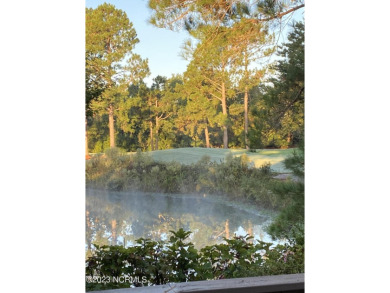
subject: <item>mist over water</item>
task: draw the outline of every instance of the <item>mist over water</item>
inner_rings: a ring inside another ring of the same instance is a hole
[[[234,234],[239,235],[251,234],[257,240],[271,242],[270,236],[263,231],[270,221],[270,215],[261,211],[250,212],[238,206],[234,206],[210,195],[164,194],[136,192],[116,192],[86,189],[86,249],[88,255],[94,244],[103,245],[120,245],[129,246],[134,244],[134,240],[142,237],[157,240],[167,240],[171,235],[169,231],[182,228],[191,231],[190,241],[199,249],[205,246],[223,242],[223,237],[232,238]]]

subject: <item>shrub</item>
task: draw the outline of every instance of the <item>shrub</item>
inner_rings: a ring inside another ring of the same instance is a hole
[[[124,184],[124,180],[121,178],[114,178],[116,177],[109,179],[107,183],[107,190],[115,191],[119,191],[123,190]]]
[[[122,288],[131,286],[154,285],[165,284],[171,282],[184,282],[189,281],[269,275],[299,273],[304,272],[304,246],[297,244],[289,244],[281,245],[271,248],[271,243],[261,242],[254,244],[251,237],[245,236],[238,236],[231,239],[225,239],[226,243],[207,246],[198,251],[188,239],[191,232],[181,229],[177,231],[171,231],[172,235],[168,242],[158,242],[142,238],[136,240],[136,246],[125,248],[121,246],[96,246],[96,250],[86,261],[86,291],[95,290]],[[112,282],[112,277],[131,276],[132,284],[126,283]],[[106,283],[93,282],[94,278],[108,280]]]
[[[271,173],[271,163],[268,162],[268,163],[263,164],[260,168],[260,172],[264,175],[270,175]]]

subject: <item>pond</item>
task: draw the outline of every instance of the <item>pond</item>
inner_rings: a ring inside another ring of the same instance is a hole
[[[189,240],[199,249],[205,246],[223,242],[223,237],[232,238],[234,234],[239,235],[251,234],[257,240],[272,242],[270,237],[265,231],[266,226],[270,223],[271,213],[264,211],[249,211],[245,208],[230,203],[209,195],[197,195],[177,194],[173,195],[136,192],[116,192],[86,189],[86,254],[90,256],[93,244],[104,245],[123,245],[127,247],[133,245],[135,239],[145,237],[157,240],[167,240],[170,236],[170,230],[177,230],[181,228],[192,231]]]

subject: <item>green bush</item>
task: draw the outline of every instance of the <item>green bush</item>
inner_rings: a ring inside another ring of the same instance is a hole
[[[274,182],[270,187],[278,202],[282,203],[280,213],[269,227],[267,232],[274,238],[285,238],[294,239],[297,243],[302,244],[304,243],[304,212],[305,210],[304,205],[305,201],[304,174],[304,149],[303,144],[298,151],[294,151],[292,155],[286,159],[284,163],[286,167],[293,171],[294,176],[299,179],[293,180],[288,180],[284,182]]]
[[[233,239],[225,239],[226,243],[208,246],[198,251],[188,239],[191,232],[181,229],[176,232],[171,230],[172,235],[167,242],[158,242],[142,238],[136,240],[136,245],[126,248],[119,246],[97,246],[92,256],[86,260],[86,291],[121,288],[132,286],[147,286],[165,284],[171,282],[182,282],[204,280],[283,274],[300,273],[304,272],[304,246],[296,244],[278,245],[272,248],[270,243],[261,242],[254,244],[251,237],[245,236],[234,237]],[[117,278],[123,276],[131,276],[131,284],[124,282],[113,282],[113,277]],[[104,280],[108,282],[94,282],[94,280]]]
[[[263,164],[260,168],[260,172],[265,175],[270,175],[272,173],[271,170],[271,163],[267,163]]]
[[[115,178],[110,178],[107,183],[107,190],[115,191],[119,191],[123,190],[124,186],[124,180],[121,178],[117,178],[113,177]]]

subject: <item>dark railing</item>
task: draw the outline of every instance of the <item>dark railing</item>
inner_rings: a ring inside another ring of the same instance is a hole
[[[218,280],[204,281],[197,281],[185,283],[174,283],[148,287],[130,288],[99,291],[93,291],[103,293],[181,293],[240,293],[280,293],[284,292],[289,293],[299,293],[304,292],[304,274],[291,274],[289,275],[283,275],[267,276],[244,278]]]

